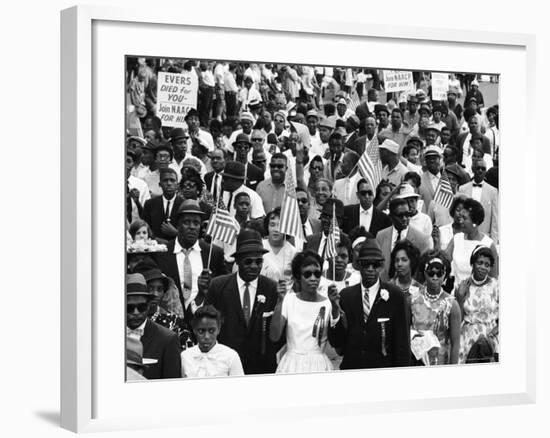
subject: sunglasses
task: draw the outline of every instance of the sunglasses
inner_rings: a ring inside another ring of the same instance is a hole
[[[284,167],[284,165],[280,164],[270,164],[270,168],[275,169],[283,169]]]
[[[402,219],[407,218],[409,218],[413,215],[409,212],[402,212],[404,213],[395,214],[395,216]]]
[[[426,270],[425,272],[427,277],[437,277],[439,278],[444,276],[444,271],[440,270]]]
[[[358,265],[362,268],[366,269],[372,266],[373,268],[377,269],[383,266],[383,262],[379,261],[362,260],[358,260]]]
[[[373,196],[373,191],[369,190],[362,190],[364,191],[359,191],[358,194],[362,196]]]
[[[243,260],[243,264],[247,266],[249,266],[253,264],[254,263],[257,265],[261,265],[263,262],[263,258],[259,257],[260,258],[246,258]]]
[[[137,304],[127,304],[127,313],[131,313],[130,314],[134,312],[134,309],[137,309],[139,313],[144,313],[148,308],[148,303],[141,303]]]
[[[321,272],[320,270],[317,270],[313,271],[306,271],[302,272],[302,277],[305,279],[309,279],[313,274],[316,278],[320,278],[322,273]]]

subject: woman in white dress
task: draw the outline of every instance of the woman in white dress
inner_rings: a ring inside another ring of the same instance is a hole
[[[279,362],[276,373],[299,373],[328,371],[333,369],[332,363],[325,353],[328,329],[330,322],[332,310],[331,303],[327,297],[320,295],[318,291],[321,274],[322,261],[318,254],[312,251],[306,251],[297,254],[292,263],[292,272],[297,292],[291,292],[280,295],[275,308],[270,328],[270,337],[273,342],[277,342],[284,331],[286,335],[286,344],[287,350]]]
[[[475,248],[480,244],[489,247],[493,253],[495,261],[494,265],[491,269],[491,276],[496,278],[498,270],[498,257],[496,247],[492,239],[482,232],[478,228],[485,218],[485,214],[482,204],[470,197],[463,202],[463,208],[460,213],[463,219],[463,231],[454,235],[447,248],[446,252],[452,263],[452,273],[455,278],[455,285],[459,285],[463,281],[470,277],[472,271],[472,267],[470,263],[470,258]]]
[[[267,233],[267,239],[263,239],[263,246],[268,252],[263,255],[263,264],[261,274],[270,278],[277,282],[281,280],[285,280],[290,288],[291,282],[291,262],[297,252],[294,246],[287,241],[284,234],[279,232],[280,214],[282,208],[278,207],[266,215],[264,222],[264,227]]]

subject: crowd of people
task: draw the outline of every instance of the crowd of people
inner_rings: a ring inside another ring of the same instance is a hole
[[[151,58],[127,58],[126,208],[127,230],[127,380],[279,373],[298,373],[350,369],[496,362],[499,354],[499,231],[498,160],[500,144],[498,105],[486,106],[477,74],[450,74],[446,100],[433,100],[429,72],[413,72],[414,89],[386,93],[380,70],[370,69],[220,62]],[[157,114],[157,76],[160,71],[196,75],[199,84],[196,108],[190,108],[179,126],[164,126]],[[214,239],[208,232],[208,223],[217,211],[225,210],[236,228],[234,240]],[[295,198],[303,236],[281,232],[284,201]],[[368,154],[370,162],[380,162],[381,173],[377,183],[364,171],[360,161]],[[449,202],[442,202],[438,194],[448,184]]]

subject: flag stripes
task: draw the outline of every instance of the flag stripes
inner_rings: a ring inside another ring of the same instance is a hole
[[[451,185],[445,172],[442,172],[441,177],[435,191],[434,198],[434,202],[439,204],[448,209],[452,203],[454,197]]]
[[[294,238],[304,240],[301,218],[300,217],[296,195],[295,184],[293,176],[291,171],[287,171],[285,179],[285,196],[281,208],[281,212],[279,228],[279,232],[285,234],[296,237]]]
[[[237,234],[240,230],[240,226],[227,210],[218,208],[210,219],[206,233],[212,237],[212,240],[219,240],[228,244],[232,244]]]
[[[379,155],[378,146],[378,142],[376,136],[366,147],[358,163],[359,171],[362,177],[366,179],[375,191],[382,178],[382,166]]]

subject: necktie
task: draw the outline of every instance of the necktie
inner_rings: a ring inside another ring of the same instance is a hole
[[[250,318],[250,300],[249,283],[245,283],[245,286],[243,298],[243,312],[246,324],[248,326]]]
[[[189,299],[191,295],[192,283],[192,269],[190,260],[189,255],[191,248],[189,249],[182,249],[185,256],[184,260],[183,271],[183,296],[185,300]]]
[[[165,212],[165,221],[170,221],[170,206],[171,200],[168,200]]]
[[[306,232],[306,228],[305,223],[302,224],[303,234],[304,238],[305,238],[307,234]]]
[[[217,200],[218,194],[218,181],[219,175],[216,173],[215,172],[212,183],[211,192],[213,196],[214,200]]]
[[[370,313],[371,307],[369,293],[368,289],[367,289],[364,294],[363,297],[363,301],[364,315],[365,321],[366,321]]]

